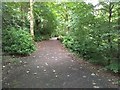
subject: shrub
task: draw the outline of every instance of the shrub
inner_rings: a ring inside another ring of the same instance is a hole
[[[118,73],[120,70],[120,66],[119,62],[115,62],[118,60],[115,60],[115,61],[110,64],[111,65],[106,66],[106,69],[113,71],[114,73]]]
[[[36,42],[42,41],[43,39],[44,38],[40,35],[35,35],[35,38],[34,38]]]
[[[3,38],[2,36],[3,41],[2,46],[4,47],[2,47],[4,52],[6,52],[10,54],[31,54],[34,50],[35,52],[35,44],[33,40],[31,35],[27,32],[23,30],[19,29],[20,30],[16,30],[15,28],[9,28],[11,29],[7,29],[3,31]]]
[[[41,35],[35,35],[35,41],[38,42],[44,40],[49,40],[50,39],[50,35],[43,35],[39,34]]]
[[[115,58],[115,56],[116,55],[118,54],[116,53],[115,54],[114,56],[113,52],[112,53],[113,55],[111,56],[110,57],[109,47],[108,43],[101,42],[101,45],[99,42],[99,46],[97,42],[99,41],[95,40],[91,40],[88,36],[88,38],[82,39],[78,38],[81,36],[75,36],[71,34],[70,36],[68,33],[68,35],[61,38],[62,39],[62,43],[68,48],[72,51],[83,57],[86,61],[87,60],[92,63],[97,64],[104,66],[105,66],[106,69],[109,70],[113,71],[114,73],[118,73],[119,69],[120,71],[120,66],[118,60],[117,62],[117,58]],[[115,47],[115,46],[112,48],[114,52],[116,52],[116,48]],[[109,60],[111,60],[110,64],[108,65]]]

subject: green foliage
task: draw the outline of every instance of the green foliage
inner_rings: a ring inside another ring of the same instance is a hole
[[[3,46],[2,44],[3,48],[2,46],[4,52],[6,52],[12,54],[31,54],[35,49],[35,44],[33,40],[31,35],[27,32],[26,31],[13,28],[8,28],[10,29],[3,30],[3,38],[2,36],[3,40]]]
[[[112,63],[108,66],[106,66],[106,69],[113,71],[113,72],[118,73],[118,72],[120,69],[120,64],[118,62],[114,62]]]
[[[68,48],[72,51],[77,53],[81,56],[83,57],[90,62],[97,64],[100,64],[113,71],[117,73],[119,69],[117,67],[117,63],[120,59],[120,44],[119,46],[120,41],[119,36],[120,38],[120,30],[119,25],[120,17],[120,13],[119,11],[120,5],[114,2],[109,3],[105,2],[99,2],[98,7],[100,4],[99,8],[91,4],[87,4],[84,2],[70,2],[66,3],[62,2],[60,3],[42,2],[36,3],[35,2],[33,6],[34,20],[34,25],[35,41],[47,40],[51,37],[56,36],[60,37],[60,41]],[[30,47],[34,47],[33,42],[30,38],[29,38],[30,40],[27,38],[32,37],[25,34],[21,37],[24,37],[20,40],[22,32],[23,33],[29,32],[27,28],[29,28],[29,4],[27,3],[16,3],[12,2],[10,3],[3,3],[3,31],[3,40],[3,46],[5,51],[13,53],[24,53],[29,51],[30,53],[35,49]],[[22,29],[26,28],[26,30],[24,31],[18,30],[8,30],[9,27],[21,28]],[[23,43],[21,42],[25,42],[25,44]],[[29,49],[27,48],[25,47],[29,47]]]
[[[42,39],[44,38],[40,35],[35,35],[34,41],[35,40],[37,42],[44,40]]]
[[[29,28],[30,24],[29,23],[28,15],[29,7],[29,3],[27,2],[21,2],[17,3],[13,2],[9,2],[5,3],[6,2],[2,3],[2,24],[3,22],[2,26],[3,24],[2,28],[5,29],[10,27],[21,28],[25,28],[23,27],[28,28]]]
[[[116,20],[109,23],[108,20],[109,20],[108,16],[109,14],[109,10],[108,10],[109,4],[104,4],[103,7],[103,8],[99,10],[99,12],[97,16],[93,14],[94,10],[94,7],[90,4],[88,4],[88,5],[83,2],[84,3],[77,3],[76,2],[77,6],[76,5],[69,9],[72,9],[71,12],[75,12],[70,15],[71,19],[69,21],[72,23],[70,27],[72,28],[68,31],[68,32],[62,39],[63,44],[68,48],[73,51],[76,52],[85,58],[85,60],[89,60],[88,61],[93,63],[102,65],[106,67],[107,69],[111,70],[116,73],[118,73],[119,70],[117,62],[119,58],[117,58],[118,52],[118,43],[119,37],[118,30],[115,30],[114,27],[115,23],[117,24]],[[113,15],[117,15],[115,13],[114,11]],[[107,10],[107,11],[104,11],[104,9]],[[112,10],[116,9],[116,7]],[[117,17],[115,16],[116,17],[111,17],[113,18]],[[113,2],[112,5],[114,4]],[[68,5],[67,3],[66,6]],[[105,8],[104,5],[106,6]],[[111,28],[110,26],[111,24]],[[73,4],[74,6],[74,3]]]
[[[51,3],[47,3],[43,2],[45,3],[40,2],[39,4],[38,2],[34,4],[34,12],[35,26],[35,37],[37,40],[38,41],[42,40],[41,39],[45,40],[43,39],[49,39],[51,35],[53,35],[54,32],[55,34],[56,25],[57,27],[56,17],[52,10],[52,4]]]
[[[44,40],[48,40],[50,37],[50,35],[39,35],[38,37],[36,33],[35,38],[35,40],[36,42]]]

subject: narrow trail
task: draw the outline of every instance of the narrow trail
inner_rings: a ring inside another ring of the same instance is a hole
[[[47,40],[49,41],[44,41],[37,43],[37,51],[30,56],[24,57],[21,58],[21,62],[22,64],[18,66],[14,66],[16,67],[11,69],[10,68],[9,73],[3,72],[3,87],[16,88],[115,88],[116,86],[112,84],[112,83],[107,77],[103,77],[96,73],[91,71],[88,66],[85,67],[84,63],[78,63],[78,62],[73,55],[66,50],[58,40]]]

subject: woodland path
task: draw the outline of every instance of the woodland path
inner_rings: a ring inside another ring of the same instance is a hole
[[[49,41],[44,41],[37,43],[37,51],[32,54],[32,55],[25,57],[20,58],[20,65],[11,67],[11,68],[4,69],[3,74],[3,87],[12,88],[114,88],[118,86],[112,84],[112,76],[108,77],[105,75],[103,75],[99,72],[101,71],[96,69],[98,68],[90,68],[93,66],[89,65],[86,61],[75,59],[77,58],[66,49],[63,46],[58,40],[47,40]]]

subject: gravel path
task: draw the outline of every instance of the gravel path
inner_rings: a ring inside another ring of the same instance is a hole
[[[76,57],[69,53],[58,40],[47,40],[49,41],[44,41],[37,43],[37,47],[38,47],[37,51],[32,54],[32,55],[25,57],[20,58],[20,65],[11,67],[9,68],[4,67],[3,70],[3,87],[10,88],[114,88],[118,87],[112,82],[112,77],[110,77],[102,76],[101,74],[97,73],[101,71],[100,70],[97,72],[98,71],[91,69],[91,67],[89,64],[87,67],[87,63],[82,62],[82,60],[76,60]]]

